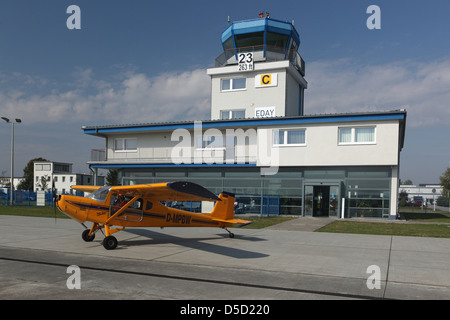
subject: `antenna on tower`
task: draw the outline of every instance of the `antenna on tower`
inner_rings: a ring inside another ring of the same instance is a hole
[[[227,21],[229,26],[230,22],[230,16],[228,16],[228,20]]]

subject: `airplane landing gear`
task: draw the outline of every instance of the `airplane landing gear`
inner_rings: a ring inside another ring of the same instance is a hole
[[[105,230],[106,236],[103,241],[102,243],[105,249],[110,250],[112,250],[116,248],[118,244],[118,240],[113,236],[111,234],[125,229],[124,227],[120,228],[112,228],[111,229],[109,225],[101,225],[97,223],[94,223],[91,229],[87,229],[82,232],[82,239],[87,242],[92,242],[95,238],[95,232],[104,228]]]
[[[94,233],[90,235],[89,236],[90,231],[91,230],[87,229],[83,231],[82,235],[82,239],[87,242],[91,242],[92,241],[95,239],[95,233]]]
[[[116,248],[118,244],[118,243],[117,239],[113,236],[108,236],[104,238],[103,243],[104,248],[108,250],[112,250]]]
[[[234,238],[234,233],[233,233],[230,231],[225,227],[222,228],[224,229],[229,233],[229,237],[232,238]]]

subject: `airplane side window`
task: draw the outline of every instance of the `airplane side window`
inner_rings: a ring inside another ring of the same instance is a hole
[[[124,196],[120,194],[113,194],[111,197],[111,205],[116,207],[119,208],[123,207],[129,200],[129,199]]]
[[[143,206],[143,201],[141,198],[139,199],[134,202],[132,207],[135,209],[142,210]]]
[[[146,209],[144,210],[148,211],[146,210],[151,210],[153,206],[152,202],[148,201],[146,203]]]

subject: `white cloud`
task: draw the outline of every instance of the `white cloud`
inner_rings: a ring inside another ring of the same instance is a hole
[[[91,69],[78,69],[73,75],[77,79],[70,90],[59,92],[57,86],[46,91],[38,90],[39,94],[32,94],[25,92],[24,86],[19,86],[20,90],[0,90],[0,104],[3,108],[2,114],[20,117],[29,122],[55,122],[62,121],[71,122],[96,121],[101,124],[110,123],[134,123],[170,121],[188,119],[205,119],[209,117],[210,97],[210,80],[204,69],[200,69],[178,73],[166,73],[152,77],[139,73],[130,72],[118,75],[114,81],[108,82],[95,80]]]
[[[426,62],[402,61],[378,65],[370,65],[362,66],[353,64],[351,60],[346,59],[335,61],[317,61],[309,64],[307,70],[307,78],[309,86],[305,93],[305,114],[358,112],[363,111],[381,111],[405,108],[408,113],[408,126],[448,125],[450,118],[450,57],[436,61]]]
[[[0,105],[2,109],[2,116],[19,117],[30,123],[53,123],[62,121],[82,124],[111,124],[157,122],[184,120],[209,119],[210,101],[210,79],[203,68],[177,73],[166,73],[150,76],[135,71],[119,72],[108,80],[97,80],[93,70],[77,68],[72,75],[75,80],[68,84],[57,85],[53,80],[19,74],[0,75]],[[405,108],[408,112],[408,126],[448,125],[450,117],[450,58],[429,62],[402,61],[377,65],[358,65],[347,59],[331,61],[316,61],[308,64],[306,78],[310,86],[305,93],[305,114],[358,112],[365,111],[381,111]],[[11,79],[15,85],[8,86],[7,79]]]

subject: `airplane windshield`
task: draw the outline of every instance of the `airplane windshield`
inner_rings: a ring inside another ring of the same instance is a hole
[[[85,197],[87,197],[99,202],[104,202],[110,190],[110,186],[105,186],[100,188]]]

